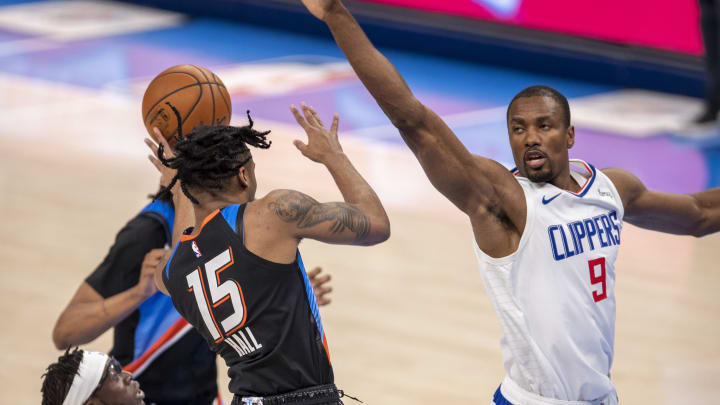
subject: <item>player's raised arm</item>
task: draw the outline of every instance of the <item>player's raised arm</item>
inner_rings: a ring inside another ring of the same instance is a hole
[[[625,211],[624,219],[633,225],[652,230],[681,235],[703,236],[720,231],[720,187],[693,194],[674,194],[648,190],[638,178],[626,170],[615,168],[610,168],[602,171],[613,181],[621,197]]]
[[[509,201],[512,219],[524,223],[524,202],[522,190],[505,168],[493,161],[472,155],[439,116],[416,99],[403,79],[392,64],[373,46],[356,21],[339,0],[303,0],[304,4],[312,14],[327,24],[338,45],[344,53],[360,79],[392,122],[399,130],[404,140],[417,157],[431,182],[436,188],[460,209],[472,217],[477,210],[506,204],[502,201],[509,192],[511,197]],[[498,187],[506,190],[502,195],[496,192]],[[514,214],[519,209],[519,215]]]
[[[329,243],[361,245],[372,245],[388,240],[390,233],[390,223],[383,206],[375,192],[354,167],[343,151],[337,137],[338,123],[338,115],[334,116],[330,129],[326,129],[316,112],[310,107],[303,104],[301,113],[292,105],[291,110],[297,121],[308,135],[307,145],[299,140],[294,141],[295,146],[308,158],[325,166],[331,174],[344,198],[344,202],[321,203],[309,196],[298,191],[290,190],[276,190],[270,193],[260,201],[271,215],[281,220],[295,238],[310,238]]]
[[[166,187],[173,183],[172,197],[175,214],[170,246],[174,248],[177,244],[184,230],[193,224],[194,220],[194,214],[192,204],[184,194],[180,188],[180,182],[171,180],[176,176],[177,171],[166,166],[159,160],[159,154],[161,151],[165,158],[173,158],[174,154],[166,139],[160,132],[158,128],[153,128],[156,134],[156,138],[159,144],[148,138],[144,139],[146,144],[152,152],[148,157],[150,161],[161,174],[161,186]],[[162,279],[162,272],[166,265],[172,253],[172,249],[165,253],[156,268],[154,276],[154,282],[160,292],[169,295]],[[159,149],[162,145],[162,151]]]

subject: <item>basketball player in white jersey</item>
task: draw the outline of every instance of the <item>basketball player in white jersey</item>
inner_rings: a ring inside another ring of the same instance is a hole
[[[532,405],[537,404],[616,404],[618,400],[610,374],[613,355],[615,312],[614,271],[623,220],[644,228],[678,234],[701,236],[720,230],[720,187],[688,196],[649,191],[633,174],[621,169],[598,170],[583,161],[569,159],[568,152],[575,142],[567,99],[555,90],[542,86],[535,86],[522,91],[510,103],[507,114],[509,139],[517,169],[513,174],[497,162],[470,153],[440,117],[417,100],[390,62],[372,46],[357,23],[339,0],[301,0],[312,14],[326,23],[357,74],[417,157],[432,184],[470,218],[475,238],[477,255],[485,284],[503,329],[501,348],[507,376],[494,396],[494,404]]]

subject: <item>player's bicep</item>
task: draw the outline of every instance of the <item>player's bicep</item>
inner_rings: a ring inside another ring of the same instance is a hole
[[[401,134],[417,158],[433,186],[461,210],[468,214],[476,211],[479,205],[493,205],[503,196],[497,193],[498,182],[510,188],[511,193],[522,193],[520,187],[506,168],[494,161],[471,154],[444,121],[431,110],[426,108],[421,124],[400,129]]]
[[[696,201],[691,195],[667,193],[649,190],[645,186],[640,179],[624,169],[610,168],[603,171],[612,181],[619,193],[624,207],[624,220],[634,225],[647,229],[676,234],[689,234],[697,225],[698,221],[702,221],[702,215]]]
[[[292,236],[299,239],[304,238],[314,239],[328,243],[362,245],[371,243],[376,240],[375,233],[380,229],[379,225],[380,219],[374,218],[354,204],[339,202],[321,203],[309,196],[300,192],[291,190],[282,190],[268,194],[266,204],[272,215],[281,221]]]

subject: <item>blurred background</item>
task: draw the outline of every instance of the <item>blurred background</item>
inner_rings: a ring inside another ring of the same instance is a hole
[[[308,266],[320,265],[333,276],[333,303],[322,310],[338,386],[369,404],[489,403],[503,375],[499,346],[500,329],[477,272],[470,228],[464,217],[432,188],[402,140],[351,70],[323,24],[307,14],[298,0],[244,0],[30,1],[0,0],[0,314],[4,320],[0,335],[0,404],[39,403],[42,370],[59,356],[50,337],[55,320],[83,280],[104,257],[119,228],[148,203],[146,196],[157,188],[158,176],[147,160],[140,104],[145,87],[155,75],[174,64],[198,64],[213,70],[228,87],[234,109],[233,123],[244,126],[249,109],[259,129],[272,129],[273,148],[255,153],[260,195],[276,188],[296,188],[325,201],[342,198],[323,168],[304,159],[290,143],[303,135],[287,108],[304,100],[328,120],[334,111],[340,114],[341,140],[350,157],[385,202],[394,230],[389,242],[374,248],[334,247],[304,241],[301,248]],[[617,165],[633,172],[651,189],[685,194],[720,185],[720,128],[714,119],[697,124],[714,73],[706,70],[699,4],[694,0],[607,0],[600,2],[564,0],[347,0],[347,4],[379,48],[395,64],[419,99],[441,115],[471,151],[513,167],[505,121],[506,107],[513,95],[529,85],[546,84],[568,96],[578,141],[570,154],[601,168]],[[626,226],[616,271],[618,316],[613,374],[622,403],[715,403],[720,395],[720,305],[718,301],[720,236],[699,239],[659,234]],[[108,332],[86,348],[107,351],[113,343]],[[229,402],[224,364],[218,364],[224,399]]]

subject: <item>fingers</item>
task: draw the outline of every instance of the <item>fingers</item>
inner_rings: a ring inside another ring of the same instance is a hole
[[[162,173],[164,166],[160,160],[156,158],[156,157],[152,155],[148,155],[148,158],[152,164],[156,167],[156,169]]]
[[[161,261],[165,254],[165,250],[163,249],[153,249],[145,255],[144,262],[151,263],[158,263]]]
[[[312,284],[315,288],[323,288],[322,286],[327,283],[331,280],[331,275],[327,274],[326,275],[316,276],[311,280]]]
[[[307,131],[310,127],[310,126],[304,117],[302,116],[294,105],[291,105],[290,108],[291,111],[298,124],[305,130]]]
[[[157,157],[159,148],[155,142],[149,138],[144,139],[145,144],[149,147],[152,152],[148,157],[151,162],[156,168],[157,170],[162,172],[164,167],[162,163]]]
[[[318,266],[317,266],[313,268],[313,269],[308,272],[307,273],[308,277],[312,283],[316,276],[322,272],[322,268]]]
[[[333,120],[331,125],[330,132],[335,135],[337,135],[337,133],[339,125],[339,116],[336,112],[333,116]]]
[[[315,125],[320,127],[325,128],[323,123],[316,111],[315,111],[313,107],[309,106],[302,102],[302,106],[306,117],[311,117],[308,119],[313,121]]]
[[[298,150],[305,155],[308,147],[308,145],[304,144],[302,141],[298,140],[294,140],[293,143]]]
[[[153,153],[153,155],[157,155],[158,147],[156,143],[151,139],[149,138],[145,138],[144,141],[145,143],[150,149]]]
[[[318,305],[325,305],[329,304],[332,300],[326,295],[333,291],[332,287],[328,286],[329,287],[319,287],[321,288],[316,287],[314,290],[314,294],[315,294]]]
[[[301,109],[302,109],[305,120],[312,126],[316,126],[318,125],[317,121],[314,116],[311,109],[305,102],[301,102]]]
[[[159,139],[159,143],[163,146],[164,150],[164,154],[166,158],[168,158],[175,157],[174,153],[167,140],[162,134],[158,128],[154,127],[153,129]]]

